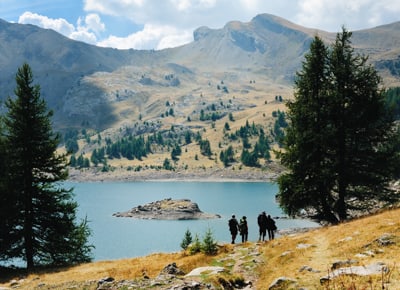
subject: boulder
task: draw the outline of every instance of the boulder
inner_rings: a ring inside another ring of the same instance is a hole
[[[333,271],[328,275],[321,278],[320,279],[321,284],[322,284],[336,277],[343,275],[365,276],[374,275],[378,275],[383,273],[387,273],[389,270],[386,264],[381,262],[377,262],[379,263],[375,263],[365,266],[354,266],[343,268],[339,268]]]

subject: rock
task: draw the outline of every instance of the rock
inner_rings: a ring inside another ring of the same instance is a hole
[[[332,264],[331,269],[333,270],[343,267],[358,263],[358,261],[354,260],[346,260],[344,261],[337,261]]]
[[[353,266],[344,268],[340,268],[335,270],[328,275],[321,278],[320,279],[321,284],[322,284],[336,277],[343,275],[350,275],[363,276],[376,275],[384,273],[387,273],[389,270],[385,263],[379,262],[378,263],[374,263],[367,266]]]
[[[204,267],[201,267],[193,269],[191,272],[184,276],[186,277],[195,276],[199,276],[205,274],[213,275],[224,271],[226,270],[222,267],[212,266],[208,266]]]
[[[99,290],[108,289],[109,287],[108,288],[107,284],[112,283],[115,279],[111,277],[107,277],[100,279],[97,284],[97,290]]]
[[[315,245],[301,243],[297,245],[296,248],[299,249],[305,249],[315,246]]]
[[[19,281],[15,280],[11,280],[10,285],[10,287],[15,288],[20,287]]]
[[[152,202],[144,205],[140,205],[131,209],[130,211],[124,212],[120,212],[113,214],[113,216],[120,217],[129,217],[143,219],[177,220],[204,219],[220,218],[221,216],[217,214],[213,214],[205,213],[201,211],[196,203],[192,202],[188,199],[184,199],[172,200],[171,197],[163,200],[159,201]]]
[[[320,273],[320,271],[318,270],[316,270],[309,266],[305,265],[306,266],[302,266],[299,270],[299,272],[307,271],[310,272],[316,273]]]
[[[395,243],[393,240],[394,237],[392,235],[388,234],[385,234],[383,235],[376,240],[376,241],[379,245],[380,246],[388,246],[392,244],[396,244]]]
[[[268,288],[269,290],[280,289],[285,289],[289,287],[289,285],[291,285],[296,283],[298,282],[294,279],[286,277],[280,277],[276,279],[275,279]],[[284,287],[286,288],[283,288]]]
[[[178,275],[183,275],[185,274],[182,270],[178,268],[175,262],[170,264],[169,264],[166,266],[164,268],[161,272],[160,274]]]

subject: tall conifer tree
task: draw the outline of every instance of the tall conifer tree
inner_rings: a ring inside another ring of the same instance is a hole
[[[76,223],[76,217],[77,203],[73,201],[73,194],[72,189],[64,189],[62,183],[68,176],[65,156],[55,153],[59,142],[59,135],[52,131],[51,120],[52,112],[48,110],[45,101],[41,98],[39,85],[33,85],[33,78],[31,69],[28,64],[23,64],[18,70],[16,77],[17,85],[15,91],[16,98],[7,98],[6,105],[8,111],[4,119],[5,129],[6,149],[9,160],[8,167],[9,174],[8,179],[11,185],[12,198],[9,202],[10,206],[16,209],[18,213],[11,222],[14,236],[9,257],[19,257],[26,261],[28,269],[40,264],[70,264],[90,260],[91,246],[86,243],[90,232],[86,222]]]
[[[397,150],[398,141],[393,121],[385,106],[383,92],[380,87],[380,79],[374,68],[366,64],[367,58],[354,54],[350,41],[351,33],[343,29],[342,33],[338,33],[336,40],[331,49],[326,48],[321,39],[317,36],[311,44],[310,51],[306,56],[302,69],[297,75],[295,86],[295,99],[288,104],[288,116],[289,124],[284,141],[284,150],[279,156],[283,165],[289,170],[279,178],[279,194],[281,205],[286,212],[292,215],[303,209],[312,209],[323,219],[332,222],[346,219],[349,207],[356,205],[360,207],[364,206],[364,202],[372,199],[390,201],[393,196],[387,184],[397,172],[399,157]],[[357,203],[349,203],[355,199]]]

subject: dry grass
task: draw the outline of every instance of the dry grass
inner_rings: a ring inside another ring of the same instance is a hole
[[[279,238],[263,247],[263,253],[266,263],[260,270],[259,289],[265,289],[277,278],[283,276],[296,279],[301,287],[308,289],[400,289],[400,274],[397,262],[400,257],[399,253],[400,247],[400,225],[398,217],[400,213],[397,209],[334,226],[323,228],[298,235]],[[351,276],[334,279],[327,285],[321,285],[320,278],[327,275],[331,271],[331,267],[334,262],[352,260],[359,261],[354,265],[367,265],[377,262],[384,262],[389,268],[390,272],[384,275],[361,277]],[[379,246],[376,240],[386,234],[393,236],[394,244],[384,247]],[[307,270],[299,271],[304,265],[320,272],[316,273]],[[383,288],[381,287],[383,282],[390,282]],[[364,254],[361,258],[360,254]]]
[[[284,276],[297,280],[296,288],[313,289],[400,289],[400,272],[398,263],[400,246],[400,209],[395,209],[334,226],[321,228],[300,234],[280,237],[271,242],[264,243],[260,247],[262,262],[258,264],[256,271],[259,276],[256,289],[267,289],[276,278]],[[223,258],[233,252],[234,246],[225,244],[220,250],[218,256],[206,256],[202,254],[191,256],[187,255],[183,252],[167,254],[160,253],[138,258],[90,263],[68,268],[37,271],[26,276],[21,289],[32,289],[41,283],[48,285],[65,285],[68,281],[80,281],[84,286],[84,281],[96,281],[105,277],[112,277],[117,280],[130,279],[141,279],[144,273],[151,278],[156,277],[165,266],[174,262],[186,273],[197,267],[211,265],[216,265],[217,261],[224,261],[226,267],[230,270],[231,260]],[[358,261],[355,265],[367,265],[378,262],[384,262],[388,267],[390,272],[372,276],[361,277],[353,276],[339,277],[323,285],[319,282],[321,277],[328,275],[334,262],[352,260]],[[0,281],[0,287],[7,287],[11,279],[18,279],[18,273],[10,276],[4,277]],[[385,235],[389,235],[393,244],[382,246],[376,240]],[[241,279],[240,275],[232,271],[223,279]],[[255,243],[246,243],[244,247],[254,247]],[[315,271],[300,270],[306,266]],[[66,289],[59,286],[52,289]]]
[[[53,289],[66,289],[62,286],[71,281],[77,282],[84,286],[86,281],[97,281],[106,277],[112,277],[117,280],[132,279],[139,279],[146,275],[151,278],[156,277],[164,267],[173,262],[175,262],[179,268],[188,273],[193,268],[208,265],[212,262],[215,257],[207,256],[202,254],[188,255],[182,252],[169,254],[163,253],[154,254],[144,257],[107,261],[101,261],[84,264],[68,268],[59,268],[48,270],[38,270],[27,275],[22,272],[2,277],[0,276],[0,288],[9,286],[10,281],[24,279],[24,281],[18,289],[33,289],[42,283]]]

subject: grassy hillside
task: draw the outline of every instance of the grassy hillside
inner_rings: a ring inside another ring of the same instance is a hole
[[[247,170],[240,161],[243,146],[242,139],[232,140],[228,136],[235,133],[247,124],[256,126],[263,129],[272,147],[276,146],[276,141],[271,134],[276,120],[272,112],[285,111],[285,103],[292,95],[291,89],[281,85],[268,83],[265,79],[256,79],[254,74],[227,73],[216,76],[211,74],[199,77],[194,82],[192,73],[176,74],[164,68],[142,72],[144,77],[133,67],[121,69],[120,74],[99,74],[87,81],[94,83],[107,93],[108,98],[113,99],[113,113],[117,112],[115,126],[101,131],[85,130],[85,136],[79,131],[77,136],[79,148],[75,155],[90,159],[93,150],[106,146],[108,141],[114,142],[130,136],[147,138],[161,132],[166,140],[169,135],[177,136],[167,141],[172,145],[152,146],[152,152],[142,159],[112,158],[107,160],[107,165],[114,171],[133,171],[141,171],[163,167],[163,163],[166,158],[171,159],[171,152],[174,144],[180,145],[181,155],[173,163],[174,171],[187,171],[216,170],[225,168],[219,157],[221,152],[232,146],[234,150],[234,157],[236,161],[231,163],[230,170]],[[198,133],[203,140],[209,141],[212,152],[211,156],[206,156],[200,152],[199,142],[194,139]],[[139,82],[145,78],[141,91],[132,92],[125,86],[130,76],[132,82]],[[173,79],[179,79],[180,84],[179,88],[167,85]],[[258,137],[257,135],[248,137],[252,150]],[[217,114],[216,120],[201,120],[202,112],[206,117]],[[191,133],[191,143],[187,143],[184,139],[185,132]],[[260,160],[260,167],[270,166],[268,160]],[[104,164],[100,164],[94,171],[101,171]],[[71,99],[71,104],[77,104],[77,99]],[[85,110],[85,105],[81,104],[79,110]],[[90,103],[90,97],[85,102]],[[275,100],[279,96],[281,100]]]
[[[8,275],[2,274],[0,282],[0,287],[9,287],[12,280],[23,289],[96,289],[97,281],[105,277],[112,277],[118,280],[143,280],[144,274],[151,279],[155,278],[166,265],[175,262],[180,269],[187,273],[196,267],[207,266],[221,266],[225,268],[225,273],[213,275],[205,273],[195,279],[219,285],[225,281],[239,281],[252,280],[255,289],[267,289],[278,277],[285,277],[293,280],[292,284],[283,286],[275,289],[400,289],[400,273],[398,263],[400,244],[400,222],[398,218],[400,209],[395,209],[334,226],[325,227],[307,232],[281,236],[270,242],[262,243],[250,243],[221,246],[217,256],[206,256],[202,254],[190,255],[184,252],[165,254],[155,254],[144,257],[111,261],[103,261],[85,264],[70,268],[45,270],[25,275],[21,273]],[[375,263],[383,263],[387,269],[377,274],[364,276],[350,275],[339,276],[321,284],[321,278],[333,273],[333,264],[340,268],[362,266],[366,267]],[[167,289],[163,286],[155,286],[150,289]],[[113,289],[128,289],[122,287]]]

